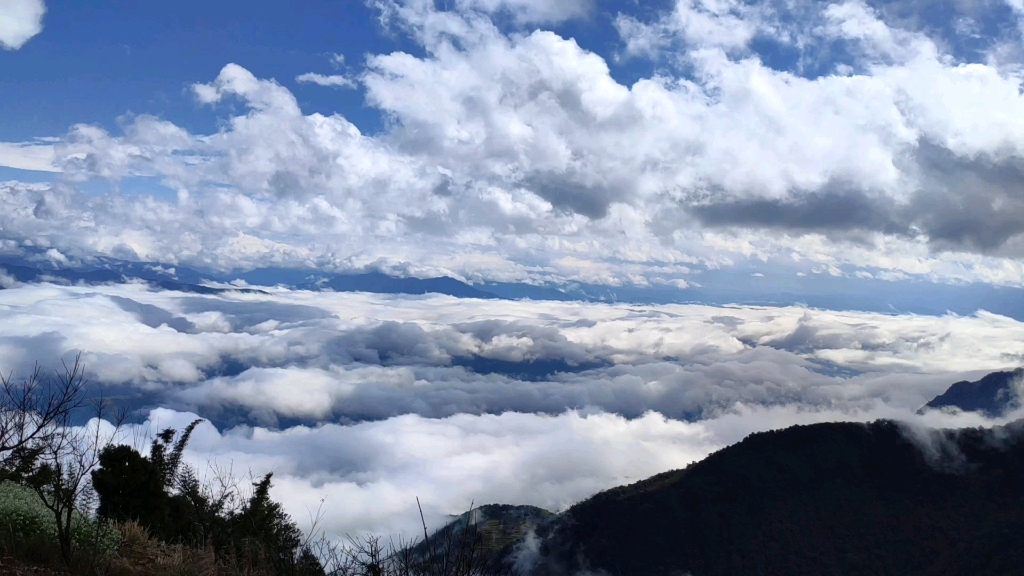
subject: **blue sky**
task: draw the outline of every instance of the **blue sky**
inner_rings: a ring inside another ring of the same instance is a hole
[[[302,72],[338,73],[331,56],[341,53],[350,72],[359,70],[366,54],[403,50],[417,53],[419,47],[405,36],[387,31],[376,21],[380,13],[359,0],[293,2],[286,7],[279,2],[258,1],[239,3],[187,1],[161,4],[122,1],[90,2],[72,0],[49,4],[45,19],[45,31],[19,50],[4,53],[3,66],[0,140],[25,141],[42,135],[61,136],[73,124],[85,122],[117,130],[117,118],[128,113],[153,114],[197,132],[213,132],[217,126],[218,114],[198,106],[188,89],[195,82],[215,76],[226,62],[239,63],[261,78],[274,78],[293,89],[305,112],[341,113],[367,133],[381,130],[380,113],[364,104],[361,90],[331,91],[293,81]],[[630,3],[605,2],[584,20],[560,24],[554,28],[599,52],[609,54],[617,47],[612,20],[619,9],[630,9]],[[640,75],[635,61],[613,68],[615,75],[626,82]]]
[[[209,132],[216,128],[216,115],[199,107],[187,91],[199,79],[215,76],[225,62],[239,62],[263,77],[274,77],[289,82],[301,71],[318,69],[331,72],[330,55],[338,53],[357,63],[365,52],[389,50],[402,45],[398,37],[386,38],[373,22],[373,11],[361,2],[295,2],[284,8],[280,2],[247,2],[243,11],[236,4],[189,1],[172,3],[102,2],[69,1],[50,5],[45,20],[45,32],[19,50],[4,53],[2,89],[4,94],[2,138],[9,141],[25,140],[41,135],[61,135],[73,124],[87,121],[115,130],[117,118],[130,112],[154,114],[196,131]],[[379,122],[376,114],[366,113],[359,94],[309,89],[299,96],[309,111],[342,112],[369,129]]]
[[[380,112],[365,105],[361,90],[325,91],[293,81],[300,71],[336,72],[330,57],[341,53],[350,71],[358,71],[366,54],[403,50],[417,53],[419,47],[406,36],[387,31],[376,21],[380,13],[361,0],[293,2],[284,10],[279,2],[246,1],[244,11],[232,2],[211,3],[188,0],[167,5],[120,1],[100,2],[69,1],[49,4],[45,19],[45,31],[21,49],[5,53],[0,88],[4,92],[0,140],[23,141],[44,135],[59,136],[75,123],[93,123],[116,131],[118,117],[131,113],[154,114],[194,131],[213,132],[217,125],[217,114],[197,106],[188,89],[197,80],[214,76],[227,61],[241,64],[261,78],[274,78],[294,89],[305,112],[341,113],[367,133],[381,130]],[[671,8],[671,2],[604,1],[597,4],[585,18],[545,26],[606,57],[614,78],[627,85],[653,70],[650,63],[614,57],[621,46],[613,23],[617,13],[652,14]],[[940,6],[921,14],[927,23],[958,43],[956,53],[969,57],[972,47],[988,48],[989,40],[1005,31],[1011,15],[1009,5],[983,14],[978,37],[961,38],[951,28],[955,20]],[[777,67],[790,67],[793,53],[763,40],[754,51]]]
[[[820,274],[856,281],[1024,285],[1024,200],[1018,193],[1024,159],[1021,22],[1018,0],[922,3],[913,0],[773,3],[750,0],[667,0],[657,3],[527,0],[387,0],[280,3],[97,3],[14,0],[3,28],[0,170],[4,183],[0,236],[10,254],[42,248],[79,258],[105,256],[223,270],[274,266],[452,276],[471,282],[585,283],[633,289],[701,287],[701,273],[725,269],[780,278],[780,286]]]

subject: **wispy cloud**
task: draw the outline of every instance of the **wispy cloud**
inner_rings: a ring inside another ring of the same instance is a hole
[[[311,83],[327,87],[355,89],[357,85],[355,81],[348,77],[343,75],[326,75],[309,72],[300,75],[296,77],[296,81],[302,83]]]

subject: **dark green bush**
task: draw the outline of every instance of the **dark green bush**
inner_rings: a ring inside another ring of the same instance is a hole
[[[210,545],[221,560],[244,571],[268,570],[275,574],[323,575],[320,563],[303,543],[303,534],[279,504],[270,499],[271,473],[254,483],[252,495],[234,507],[229,493],[216,495],[200,483],[191,469],[182,463],[182,454],[198,420],[178,434],[173,428],[162,431],[153,442],[149,458],[128,446],[108,446],[101,454],[99,468],[92,473],[93,485],[99,499],[98,515],[103,519],[120,522],[136,521],[150,534],[165,543],[205,547]]]

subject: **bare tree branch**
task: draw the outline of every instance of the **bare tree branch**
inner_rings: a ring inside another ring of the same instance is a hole
[[[48,431],[37,437],[35,441],[38,448],[38,465],[27,479],[27,483],[31,486],[55,519],[58,539],[64,561],[70,565],[75,554],[74,525],[77,513],[89,507],[90,483],[91,472],[98,467],[100,455],[105,447],[118,442],[118,434],[127,416],[127,411],[122,409],[111,412],[105,399],[101,396],[93,401],[93,419],[83,427],[73,427],[70,410],[59,413],[52,422]],[[63,389],[73,389],[68,383],[81,382],[82,367],[78,359],[70,368],[65,364],[63,373],[58,373],[58,379]],[[105,424],[112,426],[112,431],[104,433]]]
[[[86,382],[80,353],[70,367],[62,361],[63,371],[56,371],[55,378],[45,378],[42,370],[37,363],[27,378],[19,382],[15,381],[13,373],[0,374],[0,465],[11,456],[23,452],[38,443],[47,443],[52,435],[70,420],[71,415],[85,404],[84,389]]]

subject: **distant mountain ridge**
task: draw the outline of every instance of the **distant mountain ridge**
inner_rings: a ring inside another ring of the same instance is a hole
[[[436,531],[427,539],[421,541],[411,548],[421,558],[430,558],[445,550],[451,544],[456,544],[456,549],[464,543],[469,544],[474,542],[490,561],[492,568],[498,568],[504,562],[511,562],[518,552],[517,546],[522,542],[539,526],[554,519],[555,514],[537,507],[525,505],[508,505],[492,504],[478,507],[455,517],[448,524]],[[499,569],[497,573],[504,572]]]
[[[969,412],[979,412],[991,417],[1001,416],[1020,406],[1019,387],[1024,376],[1024,368],[1018,368],[1012,371],[993,372],[974,382],[962,381],[954,383],[943,393],[933,399],[920,409],[919,414],[928,409],[956,408]]]
[[[250,291],[265,287],[283,286],[290,289],[313,290],[329,289],[340,292],[359,292],[419,295],[433,293],[462,298],[493,299],[514,299],[527,298],[536,300],[605,302],[617,300],[614,290],[604,287],[569,287],[563,288],[517,283],[490,282],[474,285],[446,276],[423,278],[394,276],[378,271],[359,273],[327,273],[313,269],[265,268],[234,272],[203,272],[192,268],[153,262],[134,262],[105,257],[92,259],[87,263],[57,264],[34,253],[32,257],[0,256],[0,270],[21,282],[59,281],[90,284],[116,283],[128,280],[141,280],[166,289],[202,293],[218,293],[226,291]],[[246,283],[236,288],[218,288],[207,284],[231,284],[239,281]],[[666,296],[661,300],[674,301]]]
[[[634,484],[602,492],[538,527],[539,551],[526,573],[530,576],[565,576],[588,573],[616,576],[708,576],[744,574],[801,576],[877,574],[967,576],[1022,574],[1024,563],[1024,473],[1024,421],[996,429],[934,430],[925,440],[928,450],[897,422],[879,421],[872,423],[826,423],[755,434],[682,470],[664,473]]]
[[[378,272],[370,272],[365,274],[351,275],[336,275],[324,282],[322,286],[341,292],[363,292],[386,293],[415,294],[438,293],[463,298],[498,299],[496,295],[476,288],[450,277],[440,277],[423,279],[413,278],[397,278]]]
[[[885,281],[845,277],[840,288],[829,275],[779,276],[770,281],[762,274],[753,274],[748,270],[715,269],[691,270],[688,284],[678,286],[655,280],[642,286],[627,284],[610,285],[580,282],[559,282],[535,283],[486,281],[472,284],[450,277],[419,278],[393,275],[382,271],[330,273],[321,270],[293,268],[265,268],[227,272],[201,271],[190,267],[156,262],[138,262],[106,257],[93,257],[80,260],[38,249],[23,249],[19,255],[0,254],[0,268],[19,267],[42,271],[51,277],[75,283],[119,282],[122,278],[139,279],[172,289],[210,290],[209,283],[228,284],[240,280],[247,282],[251,288],[282,286],[295,289],[351,291],[402,294],[442,293],[457,297],[515,299],[548,301],[619,302],[637,304],[677,304],[781,306],[797,305],[830,310],[860,310],[889,314],[908,313],[940,315],[950,312],[967,315],[983,310],[1024,321],[1024,289],[971,284],[962,286],[916,281],[901,284]],[[41,274],[31,274],[28,283]]]
[[[114,268],[93,266],[76,268],[48,268],[6,263],[0,263],[0,274],[5,274],[20,282],[28,283],[35,282],[65,282],[71,284],[83,283],[91,285],[95,284],[118,283],[128,280],[141,280],[161,289],[206,294],[215,294],[230,291],[259,292],[259,290],[244,288],[226,289],[209,286],[202,284],[207,280],[190,278],[191,281],[184,281],[175,275],[162,272],[129,267],[121,268]]]
[[[122,282],[126,280],[143,280],[163,289],[211,294],[229,291],[260,291],[243,285],[236,288],[220,288],[207,285],[212,283],[225,284],[238,280],[257,286],[272,286],[283,285],[290,288],[318,290],[329,289],[341,292],[365,292],[395,294],[417,294],[438,293],[464,298],[496,299],[502,297],[449,277],[440,277],[423,279],[394,277],[380,272],[371,272],[360,274],[324,274],[311,270],[261,269],[235,274],[204,273],[190,268],[150,263],[140,263],[104,258],[88,265],[72,266],[59,266],[49,262],[10,257],[0,258],[0,273],[5,273],[20,282],[61,281],[72,283],[98,284]]]

